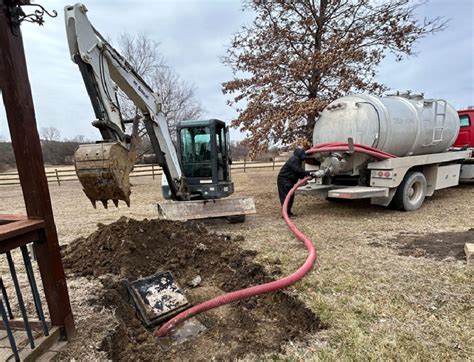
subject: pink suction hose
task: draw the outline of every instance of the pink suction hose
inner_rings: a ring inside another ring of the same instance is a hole
[[[308,251],[308,255],[302,266],[295,272],[281,279],[263,284],[224,294],[194,306],[182,312],[164,324],[153,333],[157,337],[164,337],[176,326],[182,322],[196,315],[214,308],[237,301],[251,297],[275,291],[286,287],[293,284],[304,277],[312,268],[317,258],[316,250],[311,240],[298,229],[288,216],[287,212],[288,202],[298,188],[310,179],[310,177],[305,177],[297,182],[288,194],[282,207],[282,214],[285,221],[290,230],[304,243]],[[349,145],[344,143],[326,143],[314,147],[305,152],[309,154],[321,152],[349,151]],[[368,146],[356,144],[354,147],[355,152],[363,153],[378,159],[384,159],[397,157],[387,153]]]

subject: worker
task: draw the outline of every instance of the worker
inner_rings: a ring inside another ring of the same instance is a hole
[[[283,204],[289,192],[298,181],[298,180],[308,176],[311,176],[310,172],[303,170],[302,163],[306,156],[305,151],[301,148],[296,148],[293,155],[288,159],[282,167],[278,175],[277,182],[279,196],[281,205],[283,206]],[[289,201],[287,210],[290,217],[296,215],[291,211],[294,199],[294,194]]]

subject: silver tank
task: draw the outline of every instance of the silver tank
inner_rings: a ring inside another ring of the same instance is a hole
[[[353,138],[354,142],[374,147],[398,156],[405,156],[444,152],[454,143],[459,133],[460,123],[456,110],[444,100],[436,99],[425,99],[420,95],[412,95],[408,94],[401,95],[380,97],[362,94],[354,94],[339,98],[325,108],[316,122],[313,135],[313,145],[329,142],[347,142],[349,136]]]

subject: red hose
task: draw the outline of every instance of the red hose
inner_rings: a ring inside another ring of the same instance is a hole
[[[288,216],[287,209],[289,200],[298,188],[311,178],[306,177],[297,182],[288,194],[282,207],[282,214],[285,221],[289,228],[299,239],[303,241],[308,251],[308,255],[306,260],[302,266],[295,272],[290,275],[278,280],[228,293],[221,295],[185,310],[164,324],[153,333],[157,337],[164,337],[178,324],[198,314],[220,306],[251,297],[275,291],[286,287],[294,283],[304,277],[311,269],[317,257],[315,248],[311,240],[300,231],[296,227]],[[305,153],[309,154],[319,152],[347,151],[349,148],[348,144],[338,143],[329,143],[313,147]],[[368,146],[360,145],[354,145],[355,151],[361,153],[367,154],[378,159],[387,159],[395,156],[386,153]]]
[[[289,227],[295,234],[299,238],[304,242],[308,250],[308,256],[305,262],[297,271],[290,275],[281,279],[267,283],[228,293],[219,296],[190,308],[179,314],[163,325],[153,334],[157,337],[164,337],[175,326],[181,322],[198,314],[217,307],[236,301],[284,288],[294,283],[302,278],[306,273],[310,271],[316,259],[316,250],[311,240],[298,230],[288,216],[287,209],[289,200],[299,186],[304,184],[311,177],[306,177],[298,182],[289,192],[284,202],[282,209],[283,216],[285,221]]]
[[[329,143],[325,144],[321,144],[317,146],[312,147],[309,151],[312,151],[308,153],[317,152],[322,152],[318,150],[320,150],[326,147],[336,148],[339,147],[344,150],[348,150],[349,148],[347,144],[341,143]],[[356,149],[362,150],[360,149],[366,150],[371,152],[375,152],[380,156],[384,155],[388,157],[389,158],[393,158],[397,157],[397,156],[368,146],[359,144],[355,144],[354,147]],[[378,156],[375,158],[379,158]]]
[[[317,152],[319,153],[324,152],[332,152],[341,151],[345,152],[349,151],[349,145],[342,143],[325,143],[311,148],[305,152],[309,154]],[[381,159],[394,158],[398,156],[367,146],[358,144],[354,144],[354,151],[358,153],[363,153],[368,155],[377,159]]]

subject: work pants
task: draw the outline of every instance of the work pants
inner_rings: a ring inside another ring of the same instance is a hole
[[[296,184],[289,180],[282,178],[278,178],[277,183],[280,202],[282,206],[289,192],[293,187]],[[291,210],[293,205],[294,199],[294,194],[290,199],[288,203],[288,207],[287,209],[288,213],[291,213]]]

